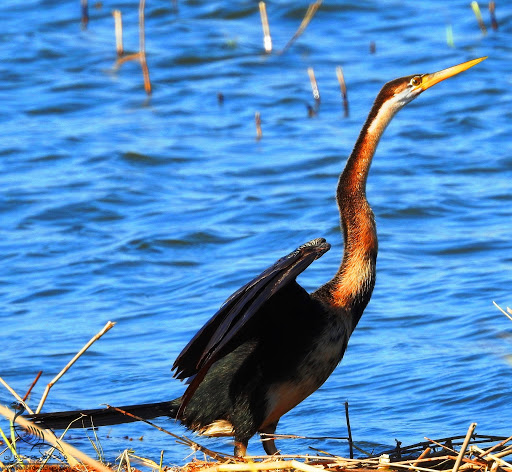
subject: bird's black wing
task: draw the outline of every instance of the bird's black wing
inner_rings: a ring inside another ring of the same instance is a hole
[[[322,238],[318,238],[301,246],[291,253],[279,260],[228,298],[216,314],[201,328],[179,355],[173,365],[175,371],[175,377],[182,379],[191,378],[191,382],[182,399],[182,409],[191,397],[213,363],[228,352],[223,352],[223,348],[231,341],[250,320],[257,316],[259,310],[264,303],[278,291],[291,282],[314,261],[330,249],[330,245]],[[231,343],[231,347],[236,348],[236,344]]]

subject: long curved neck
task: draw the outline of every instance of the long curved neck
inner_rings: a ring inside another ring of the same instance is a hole
[[[369,301],[375,284],[376,264],[378,245],[376,227],[374,216],[366,197],[366,183],[372,160],[381,136],[397,110],[383,100],[379,94],[361,131],[353,150],[339,179],[336,194],[344,240],[344,251],[342,261],[338,271],[332,280],[313,293],[333,308],[350,315],[352,319],[352,329],[354,329]]]

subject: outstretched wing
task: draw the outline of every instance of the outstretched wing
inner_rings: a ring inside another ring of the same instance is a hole
[[[173,365],[174,377],[181,379],[191,378],[191,382],[182,399],[182,410],[214,362],[231,351],[223,352],[227,344],[234,339],[247,322],[257,316],[259,310],[264,303],[278,291],[291,282],[314,261],[330,249],[330,245],[322,238],[318,238],[301,246],[291,253],[280,259],[274,264],[237,291],[226,300],[219,310],[197,333],[179,355]],[[236,343],[230,345],[236,347]]]

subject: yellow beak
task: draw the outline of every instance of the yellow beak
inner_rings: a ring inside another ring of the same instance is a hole
[[[442,81],[468,69],[481,62],[487,58],[487,56],[465,62],[461,64],[430,74],[426,74],[422,76],[422,81],[419,87],[423,91]]]

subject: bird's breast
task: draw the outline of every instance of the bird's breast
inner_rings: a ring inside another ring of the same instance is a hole
[[[276,422],[283,415],[301,402],[319,388],[328,378],[342,358],[348,342],[348,328],[344,320],[338,320],[326,328],[315,340],[311,349],[298,365],[293,373],[284,380],[273,383],[268,388],[266,397],[267,409],[267,415],[261,427],[263,428]]]

